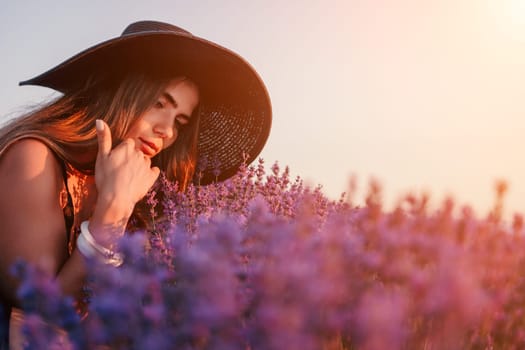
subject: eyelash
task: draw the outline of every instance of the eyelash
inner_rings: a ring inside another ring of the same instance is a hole
[[[189,123],[182,124],[181,122],[181,119],[185,119],[181,117],[177,117],[175,120],[175,126],[178,130],[179,129],[182,127],[183,127]],[[160,108],[164,108],[165,104],[161,101],[160,100],[155,103],[155,107]]]
[[[177,129],[181,129],[180,128],[185,126],[186,125],[188,124],[186,123],[187,124],[182,124],[180,119],[184,119],[182,118],[177,117],[175,120],[175,125]]]

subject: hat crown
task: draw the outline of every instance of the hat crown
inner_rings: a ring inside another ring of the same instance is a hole
[[[151,32],[167,32],[176,34],[191,35],[191,33],[181,28],[167,23],[156,21],[139,21],[130,24],[126,27],[121,36]]]

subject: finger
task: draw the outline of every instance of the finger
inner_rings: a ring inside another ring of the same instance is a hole
[[[97,156],[107,156],[111,152],[112,144],[112,139],[111,132],[108,125],[102,120],[98,119],[96,121],[97,136],[98,144],[98,152]]]
[[[155,166],[151,168],[150,175],[150,187],[153,186],[153,185],[159,176],[160,174],[160,168]]]
[[[133,156],[141,153],[136,150],[136,143],[134,139],[128,138],[126,139],[124,139],[117,147],[123,148],[129,156]]]
[[[145,155],[143,155],[143,158],[145,163],[148,168],[151,168],[151,158]]]

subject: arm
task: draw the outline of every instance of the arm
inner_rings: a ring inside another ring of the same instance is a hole
[[[39,265],[51,275],[55,276],[65,293],[75,295],[80,290],[85,273],[85,268],[82,257],[76,252],[67,260],[66,233],[63,214],[59,199],[63,183],[60,165],[50,149],[39,140],[27,139],[13,144],[6,152],[0,160],[0,291],[12,304],[17,305],[16,296],[17,282],[9,275],[9,268],[18,257],[30,263]]]
[[[16,281],[9,276],[8,269],[17,258],[21,258],[30,263],[40,265],[44,270],[56,277],[64,293],[71,295],[77,295],[81,288],[86,272],[84,258],[76,249],[68,259],[65,235],[65,225],[59,198],[63,180],[60,165],[49,148],[39,141],[29,139],[17,142],[0,158],[0,250],[0,291],[16,306]],[[97,199],[89,227],[96,240],[101,244],[109,248],[123,234],[128,220],[137,201],[142,198],[158,177],[160,170],[151,166],[151,160],[135,148],[134,140],[126,140],[113,149],[109,127],[101,121],[97,128],[99,147],[95,171],[95,178],[97,190]]]

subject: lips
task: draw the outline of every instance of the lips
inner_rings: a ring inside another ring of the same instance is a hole
[[[155,144],[146,140],[142,138],[139,138],[142,144],[140,148],[141,151],[146,155],[151,157],[157,154],[159,149]]]

